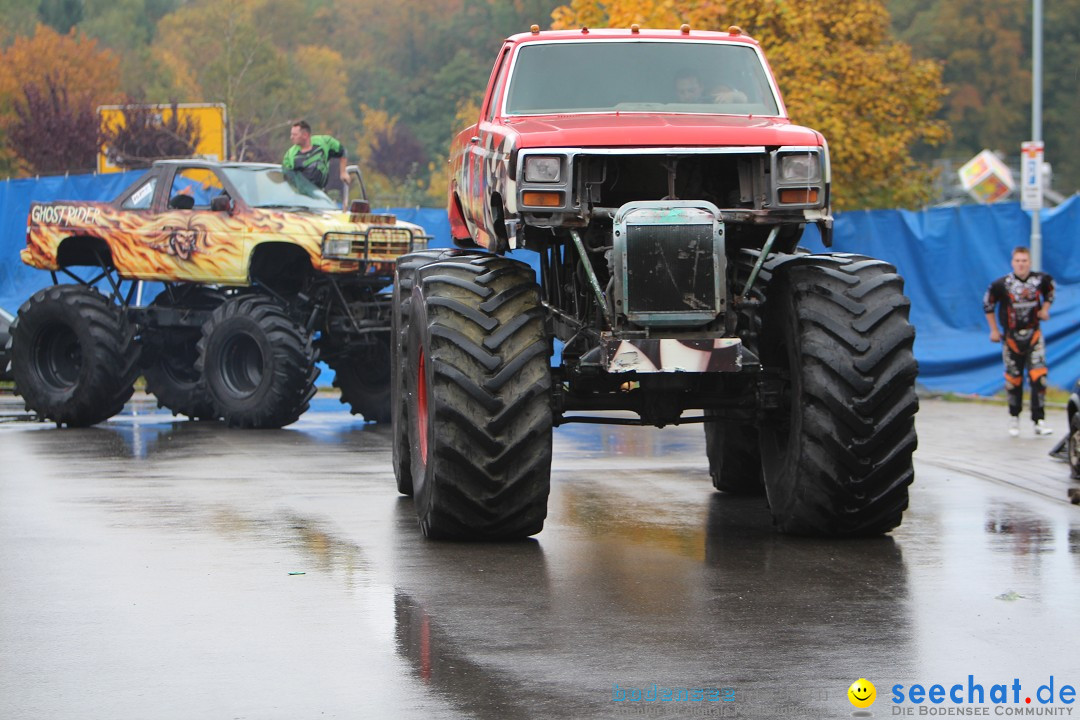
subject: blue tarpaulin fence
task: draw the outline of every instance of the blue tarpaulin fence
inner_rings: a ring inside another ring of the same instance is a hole
[[[894,263],[906,281],[906,291],[912,302],[911,319],[917,330],[915,353],[920,365],[920,383],[933,390],[990,395],[1003,387],[1000,345],[991,344],[980,300],[990,280],[1008,272],[1012,247],[1029,243],[1030,215],[1013,202],[990,206],[968,206],[920,211],[889,210],[848,212],[837,215],[833,250],[865,254]],[[28,206],[33,201],[66,200],[108,200],[115,197],[140,174],[122,173],[0,181],[0,306],[12,312],[36,290],[51,283],[50,274],[22,265],[18,252],[24,247]],[[1057,207],[1042,212],[1043,267],[1056,277],[1057,295],[1050,321],[1044,324],[1052,384],[1069,388],[1080,375],[1080,233],[1080,195]],[[392,209],[399,218],[422,225],[434,238],[434,247],[449,247],[449,222],[443,209]],[[815,229],[808,229],[802,244],[813,251],[824,251]],[[533,253],[522,251],[513,255],[527,261],[536,259]],[[330,374],[325,368],[319,384],[329,384]]]

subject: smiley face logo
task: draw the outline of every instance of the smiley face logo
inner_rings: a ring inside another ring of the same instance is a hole
[[[873,704],[876,699],[876,689],[874,685],[864,678],[860,678],[851,685],[848,690],[848,697],[853,706],[860,708],[867,708]]]

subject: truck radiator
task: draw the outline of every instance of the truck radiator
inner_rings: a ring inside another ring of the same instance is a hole
[[[614,306],[617,320],[643,327],[695,327],[711,323],[726,310],[726,263],[723,222],[719,218],[719,210],[711,203],[699,201],[641,201],[624,204],[615,215],[613,233]]]

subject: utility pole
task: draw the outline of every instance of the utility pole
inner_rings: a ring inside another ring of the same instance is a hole
[[[1041,146],[1042,138],[1042,41],[1043,0],[1033,0],[1033,23],[1032,46],[1033,57],[1032,74],[1032,125],[1031,138],[1034,143]],[[1040,153],[1036,170],[1039,195],[1037,206],[1032,211],[1030,246],[1031,252],[1032,270],[1042,271],[1042,246],[1041,219],[1043,172],[1042,152]]]

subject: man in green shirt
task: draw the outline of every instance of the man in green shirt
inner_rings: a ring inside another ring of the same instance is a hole
[[[293,144],[285,153],[282,164],[284,170],[295,170],[305,177],[321,190],[326,188],[330,170],[330,161],[335,158],[340,158],[340,176],[343,183],[348,183],[347,164],[347,155],[344,146],[334,137],[327,135],[312,135],[309,123],[304,120],[298,120],[291,125],[290,138]]]

